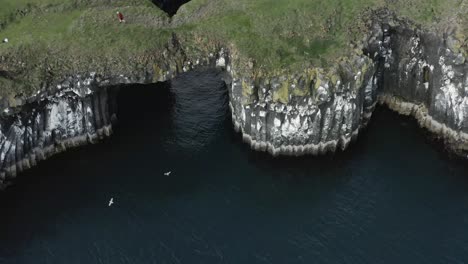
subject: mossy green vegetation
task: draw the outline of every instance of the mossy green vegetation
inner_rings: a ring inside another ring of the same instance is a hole
[[[7,26],[0,34],[10,39],[9,45],[0,45],[0,52],[7,52],[20,46],[37,46],[43,43],[49,46],[54,46],[58,49],[65,47],[75,52],[92,53],[112,53],[129,51],[136,52],[162,44],[170,34],[161,26],[167,18],[166,14],[151,5],[147,5],[145,1],[113,1],[111,6],[90,8],[85,5],[74,8],[68,7],[55,10],[37,9],[31,13]],[[134,15],[129,17],[127,24],[116,23],[116,10]],[[136,4],[125,6],[118,3],[121,2],[134,3]]]
[[[290,88],[289,82],[290,81],[286,80],[282,82],[281,81],[279,88],[273,92],[273,101],[278,102],[282,102],[280,103],[287,104],[289,101],[289,86]]]
[[[105,69],[112,66],[116,71],[130,67],[128,62],[140,59],[148,55],[157,54],[171,39],[173,32],[182,40],[188,54],[207,54],[206,49],[222,46],[229,48],[244,60],[267,72],[280,71],[292,72],[315,67],[327,68],[339,59],[359,49],[358,45],[364,36],[369,22],[370,10],[386,7],[424,26],[429,26],[453,17],[458,18],[465,26],[460,32],[462,37],[466,36],[466,3],[462,0],[257,0],[194,0],[184,5],[174,17],[170,18],[148,0],[0,0],[0,39],[9,38],[9,44],[0,44],[0,55],[5,58],[0,63],[0,70],[18,72],[20,67],[24,77],[20,86],[22,90],[36,79],[47,78],[48,72],[55,74]],[[116,11],[124,13],[127,23],[117,23]],[[44,63],[50,69],[46,72],[43,68]],[[465,48],[466,40],[459,45]],[[7,90],[1,88],[0,96]],[[286,99],[283,91],[279,97]]]
[[[13,82],[17,89],[26,92],[31,92],[39,88],[36,84],[53,77],[48,75],[62,76],[62,74],[79,73],[86,71],[106,72],[110,68],[116,72],[133,66],[131,62],[142,58],[146,54],[158,49],[167,43],[172,33],[167,27],[169,17],[150,2],[144,0],[122,1],[93,0],[69,1],[42,0],[34,1],[13,1],[0,0],[9,3],[9,11],[18,16],[18,10],[30,9],[25,15],[11,20],[0,32],[0,39],[8,38],[9,42],[5,44],[0,43],[0,54],[5,61],[0,64],[0,70],[9,71],[22,76]],[[127,23],[119,23],[116,16],[116,11],[122,11],[126,16]],[[0,96],[8,95],[12,89],[1,88]],[[10,17],[4,9],[2,9],[2,17]]]
[[[195,0],[185,5],[174,19],[197,26],[190,29],[200,34],[210,35],[226,41],[239,49],[242,54],[254,59],[257,63],[272,68],[300,68],[307,64],[320,64],[323,58],[341,55],[345,52],[339,52],[349,44],[351,39],[357,39],[348,33],[350,22],[362,13],[362,2],[366,2],[371,6],[377,6],[379,1],[375,0],[362,1],[356,0],[341,1],[337,0],[323,1],[314,0],[278,1],[265,0],[249,1],[199,1]],[[198,10],[202,15],[194,18],[191,13]],[[356,7],[350,9],[347,5]]]

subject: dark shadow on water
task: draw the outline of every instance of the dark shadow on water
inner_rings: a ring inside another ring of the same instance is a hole
[[[182,153],[185,149],[176,142],[177,137],[187,136],[191,139],[201,141],[195,146],[202,147],[208,141],[207,136],[214,136],[211,132],[221,129],[227,112],[227,93],[217,72],[212,72],[205,78],[208,83],[219,84],[214,87],[207,87],[202,81],[201,86],[214,91],[192,91],[188,86],[191,79],[174,80],[180,89],[175,95],[170,83],[162,83],[147,85],[131,85],[120,88],[118,99],[118,113],[119,119],[113,136],[98,144],[76,148],[39,163],[38,166],[23,173],[15,180],[15,184],[0,194],[0,209],[2,213],[0,219],[0,263],[6,262],[10,256],[21,256],[25,247],[35,238],[47,239],[56,235],[54,223],[72,221],[67,215],[79,215],[80,212],[105,210],[109,199],[119,193],[121,198],[127,193],[127,199],[132,200],[132,195],[169,197],[164,188],[169,185],[175,187],[170,189],[170,195],[188,194],[196,188],[198,181],[196,177],[188,178],[181,184],[175,184],[173,179],[158,178],[165,172],[181,165],[192,157],[192,153]],[[197,106],[188,106],[187,96],[192,96],[195,92],[211,93],[206,100],[209,105],[214,104],[210,109],[215,118],[223,118],[219,120],[210,119],[210,111],[203,110],[199,100],[192,100]],[[174,128],[184,124],[189,128],[181,136]],[[202,120],[202,126],[190,121],[206,114],[206,120]],[[161,155],[166,157],[159,171],[154,171],[155,164],[162,160]],[[188,75],[194,78],[201,74],[203,78],[208,73],[200,72],[193,72]],[[212,130],[205,133],[194,131],[199,127]],[[141,174],[155,174],[154,177],[137,177]],[[168,157],[174,157],[178,160],[170,165]],[[195,148],[191,150],[196,153],[199,149]],[[173,109],[177,103],[179,109]]]
[[[2,213],[0,219],[0,264],[3,257],[22,254],[22,249],[35,237],[54,236],[55,231],[54,224],[59,221],[67,222],[67,214],[71,211],[78,212],[87,208],[105,208],[107,200],[111,198],[111,194],[102,194],[100,190],[109,191],[112,179],[109,175],[115,173],[113,159],[119,158],[122,153],[133,151],[135,145],[143,144],[153,138],[149,133],[153,134],[155,138],[159,137],[156,125],[168,126],[170,116],[168,110],[172,107],[173,99],[170,94],[168,84],[157,84],[153,85],[135,85],[122,88],[119,97],[120,103],[128,99],[125,104],[121,104],[120,121],[116,128],[116,133],[110,138],[99,144],[77,148],[53,157],[41,163],[36,167],[21,174],[12,186],[0,194],[0,206]],[[160,98],[155,105],[154,98]],[[96,200],[101,200],[101,204],[97,205]]]

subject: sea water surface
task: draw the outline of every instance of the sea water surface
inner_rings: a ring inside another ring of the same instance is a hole
[[[381,108],[377,110],[368,128],[348,151],[323,157],[277,158],[251,151],[233,130],[229,115],[227,93],[219,72],[190,72],[166,85],[128,86],[119,95],[119,124],[113,137],[101,144],[89,146],[59,155],[20,175],[15,185],[0,194],[0,263],[100,263],[281,263],[468,263],[468,167],[465,162],[450,160],[432,144],[414,121]],[[115,203],[109,208],[108,203],[112,197]]]

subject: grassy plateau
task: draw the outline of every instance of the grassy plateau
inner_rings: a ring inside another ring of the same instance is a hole
[[[273,71],[282,69],[295,70],[313,66],[326,68],[335,61],[358,49],[369,25],[372,11],[381,8],[387,8],[423,27],[432,28],[455,23],[461,25],[458,33],[466,50],[468,0],[267,0],[194,0],[182,6],[174,17],[170,17],[158,8],[149,0],[0,0],[0,39],[8,38],[10,42],[0,44],[0,72],[10,72],[21,77],[10,78],[0,75],[0,96],[6,96],[19,91],[31,92],[39,88],[34,85],[46,75],[79,72],[106,67],[125,69],[130,61],[134,61],[147,55],[157,53],[169,42],[174,32],[193,52],[209,47],[214,43],[236,50],[241,57],[256,62],[257,66]],[[125,15],[126,23],[119,23],[116,14],[118,10]]]

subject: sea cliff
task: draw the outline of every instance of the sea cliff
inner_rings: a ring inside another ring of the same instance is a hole
[[[180,74],[195,69],[217,67],[225,71],[234,128],[241,133],[244,140],[256,150],[267,151],[273,155],[321,154],[345,149],[368,123],[378,102],[402,114],[414,116],[422,126],[442,140],[450,151],[464,157],[468,157],[468,72],[466,26],[459,13],[453,14],[444,20],[429,25],[401,16],[390,8],[378,8],[364,12],[360,19],[358,38],[347,37],[349,42],[337,44],[333,42],[317,42],[299,45],[300,41],[311,42],[308,38],[285,42],[272,39],[272,43],[277,49],[272,58],[261,58],[249,52],[263,50],[257,47],[244,48],[244,40],[237,35],[223,37],[226,32],[216,35],[211,30],[211,22],[206,18],[219,11],[214,4],[200,0],[191,2],[180,14],[170,18],[156,11],[147,11],[146,6],[122,6],[121,10],[140,12],[125,25],[113,25],[111,21],[102,20],[117,31],[138,30],[142,27],[157,28],[159,36],[150,38],[157,44],[138,44],[138,37],[108,42],[109,48],[101,47],[102,55],[76,46],[69,53],[51,46],[20,44],[16,46],[3,46],[0,50],[0,185],[4,186],[21,171],[35,165],[39,161],[68,148],[98,141],[112,133],[112,124],[118,119],[116,97],[122,85],[168,81]],[[83,13],[71,27],[81,41],[90,34],[97,37],[99,32],[91,31],[89,14],[96,9],[83,9]],[[333,20],[326,21],[324,30],[330,34],[342,33],[332,28],[342,22]],[[24,16],[47,12],[30,6]],[[205,21],[198,27],[192,23],[197,20]],[[286,31],[294,39],[298,33]],[[238,6],[228,6],[228,10],[237,10]],[[232,20],[244,26],[245,21]],[[466,9],[463,3],[458,12]],[[286,48],[290,48],[297,53],[290,53]],[[284,43],[294,45],[284,48]],[[191,11],[195,16],[187,16]]]

